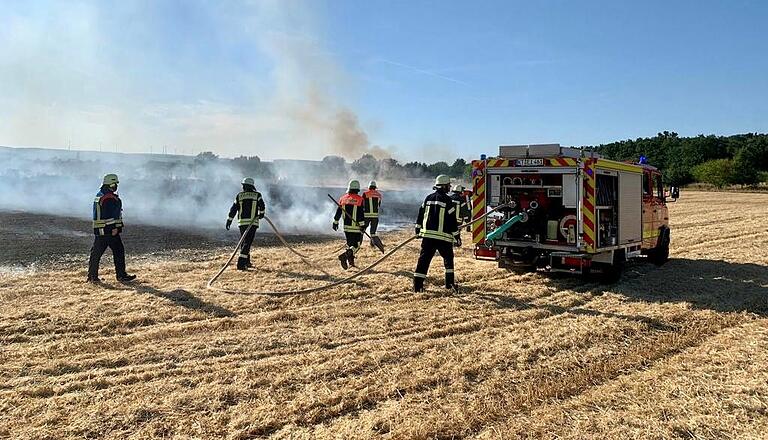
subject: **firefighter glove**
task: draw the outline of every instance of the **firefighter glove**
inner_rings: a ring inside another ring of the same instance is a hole
[[[454,245],[456,247],[461,247],[462,245],[461,237],[460,236],[456,236],[455,238]]]
[[[338,223],[333,223],[333,226],[332,227],[334,231],[338,231],[339,225]]]
[[[420,229],[421,229],[420,227],[416,227],[415,230],[415,234],[417,237],[420,233]]]
[[[230,230],[231,224],[232,224],[232,220],[227,219],[225,227],[227,229],[225,230]]]

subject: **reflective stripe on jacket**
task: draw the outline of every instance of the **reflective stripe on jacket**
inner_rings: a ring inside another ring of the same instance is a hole
[[[365,210],[364,216],[366,219],[373,218],[378,218],[382,199],[382,196],[380,192],[374,189],[369,189],[363,193],[363,195]]]
[[[454,242],[459,235],[458,224],[456,214],[456,206],[453,200],[446,194],[437,191],[427,197],[420,208],[415,225],[420,229],[419,236],[423,238],[428,238],[450,242]]]
[[[464,221],[469,219],[470,215],[470,210],[469,205],[465,196],[460,192],[452,192],[451,197],[455,204],[456,208],[456,215],[458,224],[461,225]]]
[[[96,235],[111,235],[113,229],[117,228],[119,233],[123,227],[122,210],[122,203],[117,194],[109,189],[102,188],[97,194],[93,202],[93,215],[92,217],[93,221],[92,226]]]
[[[238,226],[244,226],[253,225],[259,227],[259,220],[265,216],[265,204],[261,194],[256,191],[241,191],[236,197],[235,201],[230,209],[228,220],[233,220],[236,214],[238,219]]]
[[[363,227],[365,220],[363,204],[364,206],[364,198],[358,194],[348,193],[341,197],[338,203],[340,206],[338,207],[334,216],[334,224],[338,224],[341,219],[343,218],[344,231],[346,232],[362,234],[361,228]],[[341,211],[343,207],[344,212]]]

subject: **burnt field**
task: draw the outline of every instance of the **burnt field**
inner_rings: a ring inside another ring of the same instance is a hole
[[[0,275],[0,438],[394,438],[398,439],[573,438],[765,438],[768,422],[768,195],[688,192],[670,208],[672,235],[671,261],[659,268],[641,261],[629,265],[621,281],[611,286],[577,278],[539,274],[514,275],[471,257],[469,249],[461,249],[456,263],[460,293],[448,295],[441,287],[442,265],[434,261],[425,294],[409,291],[419,243],[412,243],[356,282],[305,295],[226,294],[205,289],[206,282],[226,260],[236,234],[186,232],[168,248],[155,248],[166,229],[131,227],[125,232],[129,267],[141,281],[128,286],[111,282],[111,268],[104,263],[105,286],[84,285],[85,265],[65,263],[70,242],[87,251],[91,237],[46,235],[52,249],[61,249],[62,268],[41,265]],[[221,287],[252,291],[283,291],[318,286],[345,276],[334,258],[341,236],[291,237],[292,242],[330,277],[310,268],[263,233],[253,259],[256,269],[245,274],[229,270],[221,277]],[[35,259],[37,240],[7,235],[7,218],[28,226],[20,213],[2,216],[2,247],[14,239],[15,258]],[[407,238],[406,232],[388,232],[382,236],[389,247]],[[379,255],[366,245],[359,258],[361,264],[371,263]]]
[[[0,212],[0,262],[0,266],[20,270],[31,267],[40,267],[52,269],[58,266],[70,268],[79,265],[86,264],[90,248],[93,242],[93,234],[90,221],[72,217],[32,214],[24,212]],[[198,251],[217,249],[235,245],[239,237],[236,224],[227,232],[222,225],[221,229],[181,227],[164,227],[140,224],[129,225],[124,229],[123,238],[129,260],[132,254],[141,259],[162,256],[166,257],[179,256],[178,252],[194,253]],[[265,223],[257,235],[255,243],[260,246],[272,247],[280,243]],[[321,242],[334,239],[331,235],[286,234],[286,238],[291,242]],[[109,250],[102,264],[109,265]]]

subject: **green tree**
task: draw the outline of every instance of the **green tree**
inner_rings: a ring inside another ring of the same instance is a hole
[[[360,158],[354,161],[351,166],[352,170],[357,173],[362,175],[373,176],[377,176],[379,172],[380,168],[380,163],[373,155],[369,154],[365,154]]]
[[[700,182],[712,184],[718,188],[721,188],[734,182],[734,165],[732,159],[716,159],[705,162],[694,167],[692,173],[695,179]]]
[[[449,175],[452,177],[459,178],[463,177],[467,164],[466,160],[463,159],[458,157],[450,167]]]
[[[757,165],[759,161],[759,153],[753,145],[748,143],[736,153],[733,160],[733,170],[732,183],[747,185],[758,183],[758,172]]]
[[[451,171],[451,167],[445,161],[440,161],[435,163],[428,166],[427,169],[427,173],[435,176],[443,174],[449,175]]]
[[[322,160],[322,164],[327,174],[336,176],[341,175],[346,176],[346,162],[343,157],[337,156],[325,156]]]

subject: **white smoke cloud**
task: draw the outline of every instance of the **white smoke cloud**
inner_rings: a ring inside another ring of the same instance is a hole
[[[166,146],[191,153],[208,150],[230,155],[247,154],[270,158],[320,158],[330,153],[353,159],[368,151],[379,157],[390,157],[390,151],[373,145],[352,108],[345,103],[352,81],[339,67],[334,55],[324,46],[320,21],[313,11],[312,2],[284,0],[233,4],[186,2],[174,9],[155,2],[132,2],[117,4],[95,1],[18,3],[0,10],[0,85],[0,145],[74,146],[124,151],[146,151]]]

